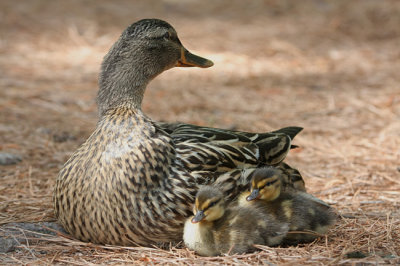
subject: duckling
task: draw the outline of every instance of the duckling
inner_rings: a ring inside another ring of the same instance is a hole
[[[57,178],[53,196],[55,215],[64,229],[78,239],[95,243],[123,245],[141,245],[146,246],[160,243],[181,241],[184,222],[191,213],[191,209],[188,204],[193,203],[200,184],[212,184],[219,180],[222,191],[227,191],[228,197],[236,197],[241,187],[250,181],[250,173],[262,165],[279,165],[292,147],[291,141],[302,128],[290,127],[267,133],[251,133],[209,128],[183,124],[156,123],[143,113],[141,106],[147,84],[158,75],[172,67],[194,67],[207,68],[213,65],[212,61],[191,53],[183,46],[174,28],[166,22],[158,19],[145,19],[134,23],[125,29],[103,60],[99,80],[99,90],[97,98],[99,109],[99,120],[93,133],[73,154],[62,168]]]
[[[291,188],[283,188],[282,183],[282,178],[279,171],[272,167],[268,167],[255,170],[251,182],[251,187],[250,192],[243,192],[240,196],[238,201],[240,206],[244,207],[249,206],[256,206],[263,209],[272,215],[278,220],[285,223],[289,222],[289,232],[283,243],[293,244],[312,241],[321,234],[325,234],[330,227],[335,223],[337,216],[331,207],[323,201],[313,196],[302,191]],[[307,231],[310,233],[299,233],[299,231],[303,232]]]
[[[221,189],[216,186],[204,186],[197,193],[193,210],[194,215],[185,222],[183,239],[186,246],[203,256],[214,256],[226,253],[243,253],[253,251],[255,244],[274,246],[280,244],[286,235],[288,228],[288,223],[280,223],[272,216],[256,207],[245,208],[237,206],[237,204],[227,203]]]

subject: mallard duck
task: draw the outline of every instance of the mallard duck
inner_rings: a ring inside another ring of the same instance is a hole
[[[192,204],[200,184],[211,184],[217,180],[231,197],[236,197],[240,188],[249,183],[249,174],[261,165],[275,165],[279,168],[282,161],[292,146],[291,141],[302,128],[290,127],[268,133],[259,134],[200,127],[194,125],[158,123],[154,122],[142,112],[141,106],[145,88],[151,80],[164,71],[173,67],[195,67],[206,68],[214,65],[211,61],[193,54],[183,47],[174,28],[166,22],[158,19],[144,19],[130,25],[122,34],[103,59],[99,81],[99,90],[97,100],[99,108],[99,121],[93,133],[73,154],[60,171],[55,185],[54,196],[55,215],[63,227],[77,239],[96,243],[126,245],[145,245],[181,241],[185,219],[190,216]]]
[[[337,216],[332,207],[323,201],[311,195],[300,190],[293,189],[293,187],[283,187],[281,173],[272,167],[266,167],[255,170],[252,177],[250,192],[243,192],[239,198],[239,206],[246,207],[258,207],[264,209],[264,211],[273,215],[278,220],[285,223],[289,223],[289,232],[283,243],[294,244],[312,241],[320,235],[325,234],[330,227],[335,223]]]
[[[225,197],[220,188],[213,186],[203,186],[197,193],[193,210],[194,215],[185,222],[183,239],[186,246],[203,256],[213,256],[225,253],[244,253],[254,250],[254,244],[274,246],[279,245],[285,237],[288,230],[288,223],[283,223],[279,222],[271,215],[256,207],[245,208],[233,203],[226,202]]]

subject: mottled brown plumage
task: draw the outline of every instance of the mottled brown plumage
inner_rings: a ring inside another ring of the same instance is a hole
[[[199,184],[208,184],[218,181],[229,197],[236,197],[239,191],[248,184],[251,173],[261,165],[272,164],[283,169],[281,163],[291,146],[291,140],[302,128],[291,127],[269,133],[257,134],[200,127],[182,124],[155,123],[141,111],[141,104],[146,86],[155,77],[164,71],[175,66],[185,66],[210,67],[213,62],[192,54],[185,49],[180,42],[174,29],[166,22],[155,19],[147,19],[136,22],[126,29],[104,58],[100,74],[98,100],[100,119],[94,132],[71,157],[62,168],[57,179],[54,194],[55,215],[66,230],[78,239],[97,243],[127,245],[144,245],[181,240],[184,221],[189,216]]]

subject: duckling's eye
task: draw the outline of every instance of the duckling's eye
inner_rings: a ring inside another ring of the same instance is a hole
[[[258,189],[260,190],[265,188],[267,186],[265,185],[261,186],[259,186]]]
[[[217,202],[213,202],[209,204],[208,208],[210,208],[216,205]]]
[[[270,186],[277,182],[279,180],[273,180],[271,181],[270,181],[264,184],[266,185],[263,186],[258,188],[261,189],[267,186]]]

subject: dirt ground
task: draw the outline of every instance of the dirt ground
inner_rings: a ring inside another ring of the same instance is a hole
[[[0,263],[43,264],[60,263],[75,264],[174,263],[185,264],[200,263],[221,264],[257,263],[290,264],[350,264],[359,262],[385,264],[400,264],[400,1],[381,0],[249,1],[196,1],[192,0],[136,1],[76,1],[47,1],[43,0],[15,1],[1,0],[0,6],[0,151],[21,155],[22,161],[14,165],[0,166],[0,224],[15,222],[53,221],[52,192],[58,171],[76,148],[90,135],[97,121],[96,93],[99,68],[103,56],[125,27],[138,19],[151,17],[165,19],[175,27],[184,45],[193,52],[213,60],[216,66],[208,69],[174,69],[164,73],[151,83],[146,92],[143,109],[154,120],[179,121],[201,125],[250,131],[268,131],[291,125],[302,126],[305,130],[294,140],[301,148],[292,151],[286,160],[303,174],[309,192],[331,204],[343,216],[326,236],[312,243],[288,248],[262,247],[262,251],[251,254],[203,258],[183,248],[172,247],[168,250],[152,248],[109,247],[84,243],[61,236],[47,237],[48,241],[24,245],[11,252],[0,254]]]

